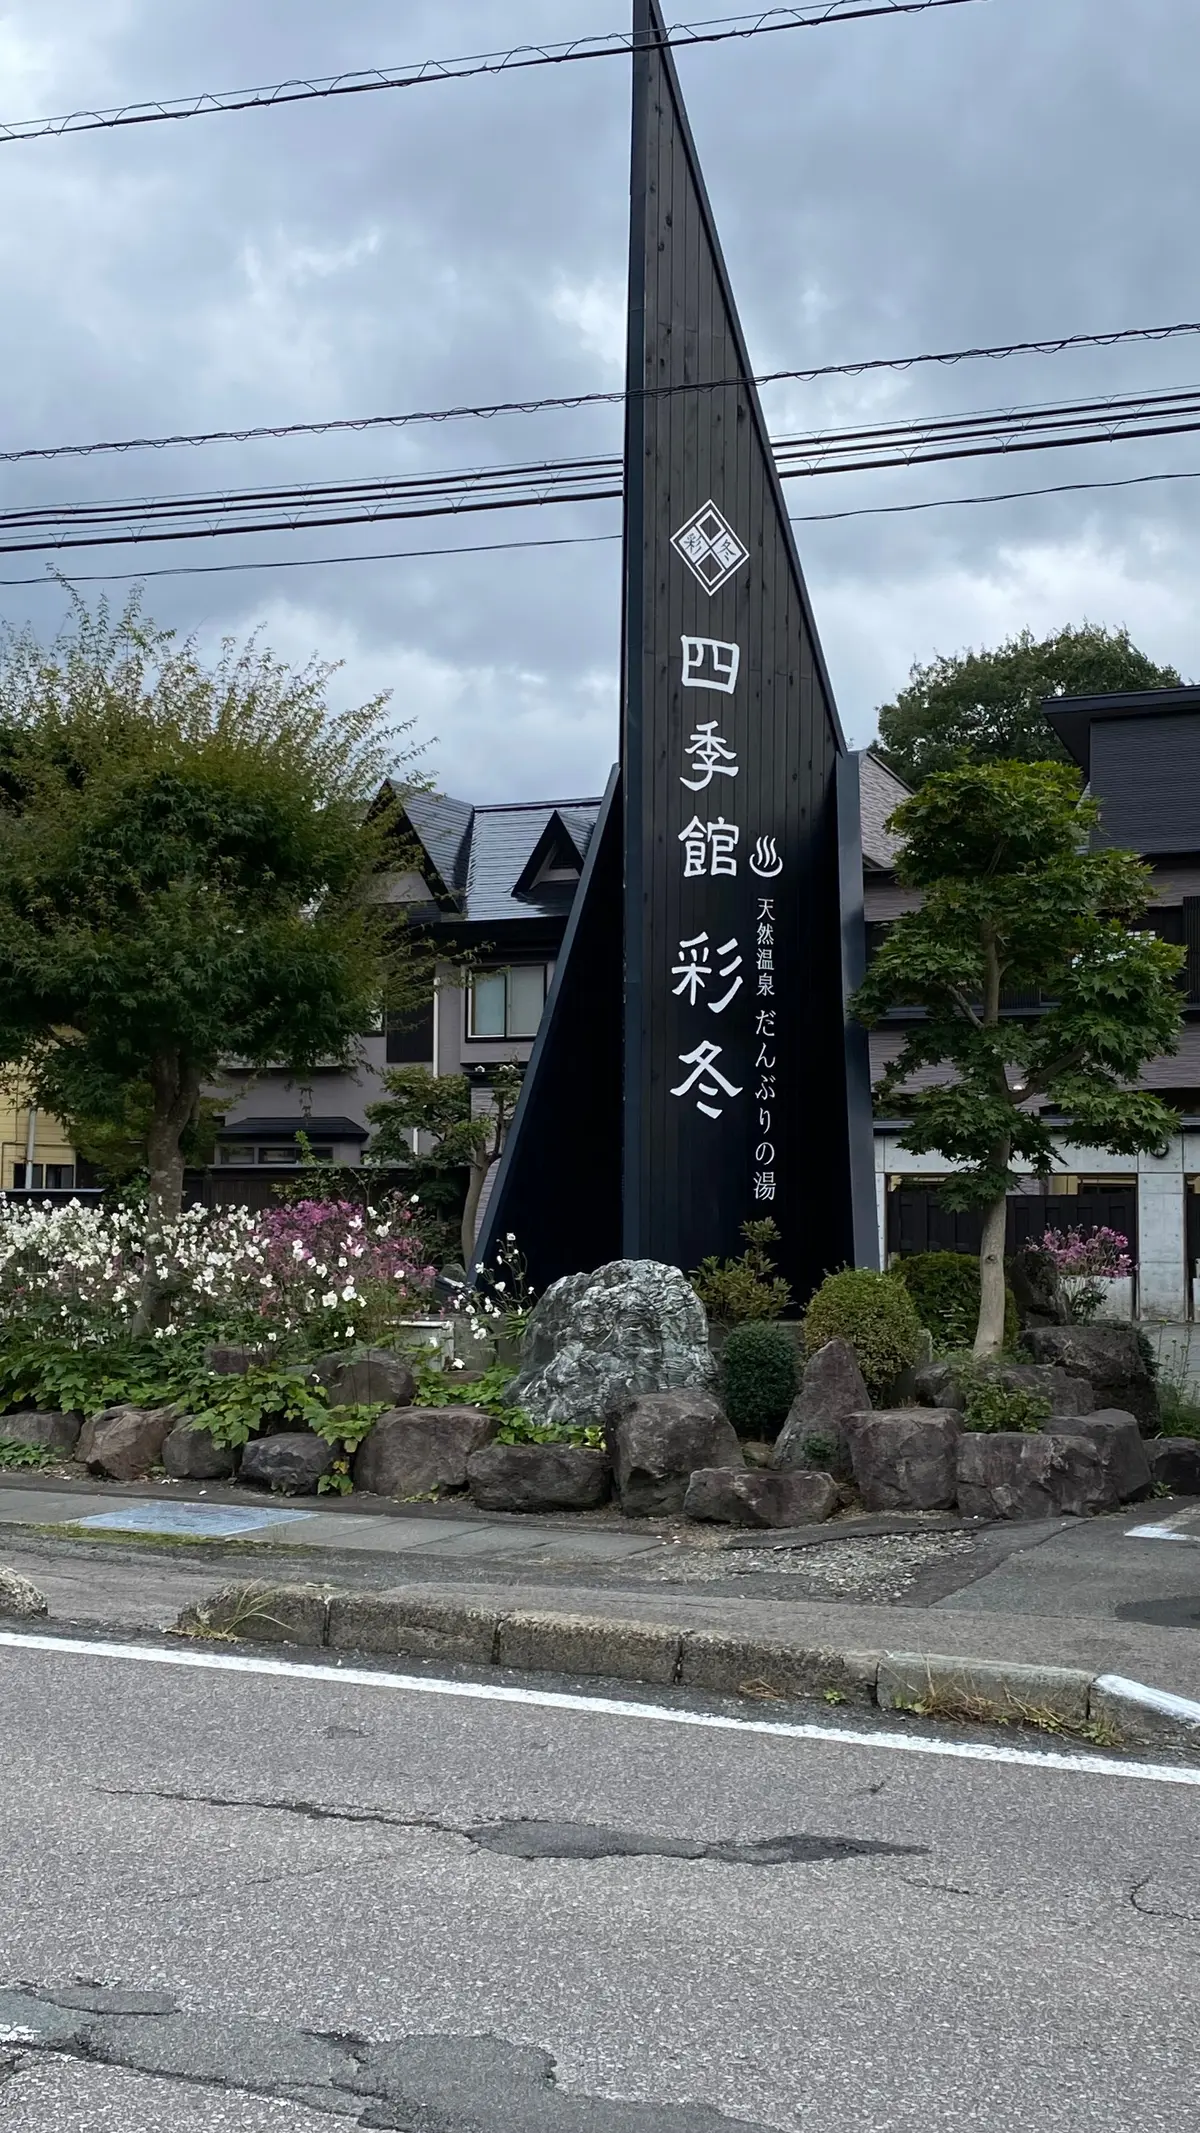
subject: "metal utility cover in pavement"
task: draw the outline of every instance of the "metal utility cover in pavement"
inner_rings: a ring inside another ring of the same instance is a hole
[[[72,1523],[88,1529],[142,1532],[215,1538],[232,1537],[282,1524],[298,1522],[314,1516],[313,1512],[178,1503],[133,1505],[127,1510],[92,1515]]]

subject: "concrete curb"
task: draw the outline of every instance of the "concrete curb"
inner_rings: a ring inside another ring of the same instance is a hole
[[[1111,1673],[919,1653],[816,1649],[774,1640],[683,1629],[633,1619],[524,1608],[505,1611],[428,1597],[338,1592],[319,1585],[234,1584],[181,1612],[174,1631],[181,1636],[301,1647],[685,1688],[760,1702],[820,1700],[961,1723],[1021,1724],[1085,1739],[1098,1746],[1176,1746],[1200,1756],[1200,1704]]]

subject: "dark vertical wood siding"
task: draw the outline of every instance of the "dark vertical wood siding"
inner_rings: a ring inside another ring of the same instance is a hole
[[[627,453],[624,758],[628,804],[626,838],[625,1251],[690,1267],[708,1253],[735,1253],[744,1221],[772,1214],[784,1235],[780,1263],[802,1297],[828,1268],[853,1258],[834,776],[843,744],[757,396],[669,53],[651,42],[636,55]],[[680,943],[706,932],[712,950],[735,938],[742,958],[743,990],[720,1017],[672,991]],[[749,560],[711,597],[672,547],[672,537],[711,499],[749,551]],[[737,878],[685,879],[680,833],[693,816],[738,824]],[[742,668],[734,696],[682,688],[684,634],[739,644]],[[705,1039],[722,1047],[715,1068],[740,1091],[714,1120],[671,1092],[691,1072],[681,1059]],[[710,719],[737,755],[738,778],[718,776],[700,794],[682,785],[689,735]],[[774,997],[756,996],[755,944],[760,897],[775,904]],[[775,1060],[771,1131],[760,1131],[756,1062],[763,1047]],[[757,880],[748,863],[759,836],[774,836],[784,867],[776,880]],[[634,22],[646,41],[663,35],[657,0],[639,0]],[[776,1199],[755,1202],[755,1173],[772,1169]],[[759,1008],[776,1014],[774,1042],[755,1033]],[[772,1164],[755,1159],[764,1138],[776,1150]]]

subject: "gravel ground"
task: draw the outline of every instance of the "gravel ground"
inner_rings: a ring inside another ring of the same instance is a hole
[[[887,1602],[901,1598],[932,1565],[948,1558],[967,1556],[980,1544],[976,1535],[945,1533],[855,1538],[797,1549],[765,1547],[733,1550],[680,1547],[659,1565],[643,1558],[636,1565],[639,1580],[673,1583],[707,1582],[767,1573],[786,1576],[815,1595],[852,1596]]]

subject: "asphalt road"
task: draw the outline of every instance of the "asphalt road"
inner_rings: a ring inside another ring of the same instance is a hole
[[[729,2124],[812,2133],[1083,2133],[1174,2133],[1194,2122],[1200,2083],[1200,1787],[1132,1767],[1030,1765],[1001,1736],[992,1762],[847,1720],[861,1741],[681,1721],[685,1707],[555,1709],[537,1687],[499,1701],[495,1684],[446,1683],[446,1694],[307,1673],[300,1664],[180,1651],[171,1664],[1,1642],[0,2133],[320,2133],[339,2122],[448,2133],[711,2133]]]

